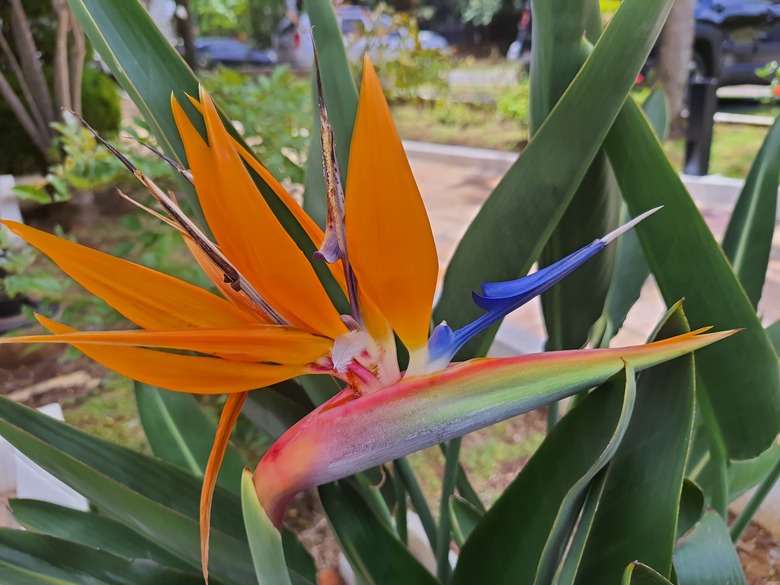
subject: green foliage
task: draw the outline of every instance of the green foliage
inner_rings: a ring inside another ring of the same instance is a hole
[[[436,120],[440,123],[448,126],[461,127],[466,127],[480,124],[482,120],[485,108],[476,105],[444,99],[436,101],[433,106],[433,112]]]
[[[83,81],[83,97],[82,95],[84,117],[95,130],[107,137],[114,137],[119,129],[122,121],[121,102],[116,83],[108,76],[96,69],[90,68],[84,70]]]
[[[392,100],[417,100],[446,92],[447,88],[447,73],[452,67],[451,62],[440,50],[422,48],[419,38],[419,25],[417,20],[412,14],[392,11],[382,3],[371,15],[372,29],[359,31],[359,39],[365,39],[366,47],[376,47],[372,56],[375,68],[383,81],[383,88],[387,97]],[[400,48],[394,49],[389,57],[384,57],[382,50],[382,38],[390,34],[398,34]],[[358,76],[360,64],[356,61],[353,65]]]
[[[269,46],[274,29],[285,13],[285,2],[274,0],[221,0],[217,2],[210,0],[190,0],[190,7],[200,36],[241,36],[250,38],[262,46]]]
[[[303,183],[304,169],[310,141],[309,127],[312,114],[310,84],[283,67],[278,67],[270,75],[253,77],[223,68],[204,76],[203,83],[212,96],[225,108],[226,115],[232,120],[240,122],[244,139],[252,148],[260,161],[279,179],[289,179],[295,183]]]
[[[524,79],[515,84],[505,87],[499,94],[496,101],[497,114],[504,119],[515,121],[519,124],[525,126],[528,124],[529,105],[529,85],[528,81]]]

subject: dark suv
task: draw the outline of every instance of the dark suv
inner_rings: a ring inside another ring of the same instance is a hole
[[[771,61],[780,60],[780,0],[698,0],[695,9],[696,26],[691,74],[693,78],[717,77],[720,86],[770,82],[756,75],[755,71]],[[522,11],[518,31],[518,40],[513,45],[508,56],[521,59],[519,53],[531,48],[531,24],[530,11],[526,8]],[[644,69],[645,75],[657,65],[658,52],[656,44]]]
[[[756,75],[755,71],[771,61],[780,59],[780,0],[698,0],[695,11],[696,23],[692,76],[697,77],[717,77],[721,86],[768,82]]]

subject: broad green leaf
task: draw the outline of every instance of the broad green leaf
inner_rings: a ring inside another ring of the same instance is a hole
[[[577,571],[583,555],[598,508],[600,504],[605,484],[606,470],[602,469],[591,483],[583,505],[581,515],[576,527],[576,531],[573,536],[565,557],[553,582],[556,585],[572,585],[576,578]]]
[[[769,130],[759,151],[752,165],[727,227],[723,242],[723,249],[754,308],[758,305],[764,285],[774,233],[780,175],[780,122],[776,121]]]
[[[43,189],[31,186],[23,185],[21,186],[16,186],[11,189],[12,194],[19,198],[21,200],[28,200],[43,204],[47,204],[52,202],[52,197]]]
[[[248,539],[254,565],[258,585],[292,585],[285,562],[281,533],[274,526],[266,514],[259,502],[255,491],[251,473],[247,468],[242,474],[241,491],[243,512]]]
[[[705,417],[701,416],[695,428],[694,437],[686,476],[700,487],[704,495],[706,505],[725,515],[729,499],[728,471],[729,463],[722,455],[719,449],[715,448],[708,426],[702,422]],[[699,408],[699,412],[705,411],[706,408]],[[703,397],[699,394],[697,398],[701,401]]]
[[[484,513],[473,506],[470,502],[459,496],[451,496],[449,504],[449,511],[451,519],[451,524],[453,536],[457,545],[462,547],[475,527],[483,517]]]
[[[447,320],[454,327],[464,326],[482,313],[472,302],[468,291],[478,290],[481,282],[509,280],[525,274],[537,258],[585,174],[626,97],[654,42],[671,5],[671,0],[624,0],[575,79],[522,154],[483,206],[456,250],[447,270],[441,299],[435,312],[435,321]],[[484,354],[495,334],[496,326],[465,348],[460,356]]]
[[[644,256],[643,251],[635,230],[631,230],[624,234],[613,244],[616,248],[615,268],[605,303],[605,314],[609,321],[610,330],[608,337],[611,337],[619,331],[623,324],[629,311],[640,297],[641,291],[649,275],[650,271]]]
[[[731,540],[736,543],[739,539],[745,529],[752,520],[754,516],[774,487],[780,477],[780,459],[776,459],[768,472],[758,485],[745,506],[734,521],[730,529]]]
[[[672,585],[672,583],[661,575],[649,567],[639,562],[632,562],[626,569],[623,575],[622,585]]]
[[[606,339],[611,339],[621,328],[629,311],[640,297],[641,291],[650,273],[642,248],[635,230],[629,230],[613,244],[616,248],[615,266],[605,302],[605,314],[608,320],[609,330]],[[643,104],[643,111],[658,137],[662,140],[666,133],[668,124],[665,95],[661,89],[654,89]],[[626,223],[629,218],[625,204],[622,205],[620,224]]]
[[[591,7],[599,3],[594,0],[571,2],[564,0],[545,0],[533,3],[535,45],[532,57],[531,71],[530,122],[531,132],[535,133],[573,79],[587,56],[583,48],[583,37]],[[575,349],[584,346],[591,326],[601,315],[609,286],[615,259],[615,247],[611,246],[543,295],[541,300],[548,336],[547,349]],[[541,268],[557,261],[616,228],[618,224],[621,198],[606,155],[600,149],[543,250],[539,261]]]
[[[774,348],[776,355],[780,358],[780,321],[777,321],[765,329]]]
[[[135,532],[127,526],[94,512],[84,512],[42,501],[17,499],[9,502],[15,518],[25,529],[55,537],[92,548],[97,548],[127,559],[147,559],[169,567],[180,569],[191,569],[188,565],[161,547]]]
[[[668,133],[668,114],[665,95],[662,88],[658,87],[652,90],[642,105],[643,110],[654,131],[660,142],[664,142]]]
[[[707,420],[719,449],[735,460],[755,457],[766,449],[780,430],[780,384],[775,354],[749,300],[677,174],[671,166],[638,107],[628,99],[607,138],[605,144],[631,214],[636,215],[652,207],[664,204],[664,209],[638,227],[637,231],[647,259],[666,302],[670,304],[681,298],[686,298],[686,314],[693,330],[707,325],[719,329],[744,328],[741,332],[715,347],[697,353],[697,375],[700,381],[699,400],[707,399],[713,416]]]
[[[745,577],[736,551],[730,539],[728,529],[723,519],[715,511],[708,511],[690,533],[674,548],[674,567],[676,572],[678,585],[746,585]]]
[[[254,426],[263,430],[273,439],[277,439],[294,424],[313,409],[314,405],[300,384],[295,380],[289,380],[267,388],[259,392],[251,392],[247,398],[242,413]]]
[[[168,508],[109,478],[63,451],[48,444],[10,422],[3,419],[0,423],[0,434],[20,451],[47,471],[87,498],[105,514],[124,524],[186,562],[196,570],[200,568],[200,547],[198,521]],[[247,543],[212,529],[210,541],[211,558],[210,569],[217,580],[237,584],[246,583],[253,574]]]
[[[675,541],[683,536],[700,521],[705,510],[705,500],[704,495],[700,488],[692,481],[686,479],[683,483],[681,493]]]
[[[587,341],[589,332],[594,322],[601,316],[609,291],[616,259],[617,248],[613,245],[606,248],[582,267],[542,295],[542,304],[548,336],[546,349],[551,350],[581,348]],[[621,196],[606,154],[601,149],[593,161],[540,257],[540,267],[551,264],[610,232],[618,226],[621,204]]]
[[[180,585],[197,585],[202,583],[202,577],[192,571],[188,573],[161,566],[149,560],[134,560],[120,557],[110,553],[46,535],[0,528],[0,561],[50,578],[68,581],[68,575],[72,574],[74,578],[72,582],[81,585],[165,585],[173,583]],[[17,585],[17,581],[5,582]]]
[[[671,577],[672,557],[684,473],[694,421],[695,383],[694,356],[689,354],[642,373],[639,379],[634,413],[623,440],[608,465],[601,499],[579,567],[575,583],[581,585],[598,582],[618,582],[628,564],[637,560],[653,567],[666,578]],[[679,302],[667,314],[654,340],[660,340],[687,332],[689,328]]]
[[[172,392],[136,382],[134,386],[141,421],[153,452],[157,457],[182,468],[197,477],[203,477],[216,433],[216,426],[201,408],[193,396],[187,394]],[[229,445],[219,473],[218,484],[237,493],[239,489],[241,473],[246,464],[236,449]]]
[[[535,583],[539,565],[546,575],[552,566],[553,572],[567,542],[590,481],[604,466],[615,452],[628,424],[634,401],[634,372],[630,367],[609,380],[605,385],[590,394],[556,425],[517,477],[484,516],[462,548],[452,581],[454,585],[481,583],[522,585]]]
[[[346,181],[349,158],[349,150],[357,110],[358,94],[348,63],[342,39],[341,30],[334,13],[331,0],[304,0],[304,7],[309,16],[312,27],[313,38],[317,48],[321,73],[323,97],[329,116],[329,121],[333,128],[338,160],[343,180]],[[326,196],[322,163],[322,148],[319,136],[320,119],[315,106],[310,149],[308,158],[304,199],[304,208],[315,221],[324,226],[327,213]]]
[[[365,585],[383,585],[393,583],[408,585],[434,585],[438,582],[411,554],[396,536],[368,505],[358,491],[347,481],[341,481],[336,483],[320,486],[319,490],[320,498],[329,520],[343,551],[356,573]]]
[[[65,571],[59,571],[60,575],[56,576],[39,573],[33,570],[26,569],[0,560],[0,582],[5,583],[12,583],[15,585],[80,585],[77,575],[69,574]]]
[[[170,464],[138,453],[110,442],[99,439],[53,419],[4,397],[0,396],[0,419],[36,437],[49,445],[56,445],[58,450],[92,468],[107,478],[120,483],[149,499],[197,521],[200,500],[201,480]],[[222,488],[216,487],[213,507],[212,522],[214,528],[238,539],[246,539],[238,496]]]
[[[770,470],[780,459],[780,447],[777,443],[773,443],[767,450],[756,458],[744,461],[734,462],[729,465],[727,470],[729,501],[732,501],[761,482],[766,477]]]
[[[576,522],[588,494],[588,488],[618,450],[627,430],[635,404],[636,394],[636,373],[628,362],[623,373],[624,397],[624,407],[613,437],[603,452],[590,468],[572,487],[566,495],[562,502],[542,553],[538,564],[534,583],[541,584],[551,583],[559,567]],[[614,378],[616,384],[620,382],[620,376]]]

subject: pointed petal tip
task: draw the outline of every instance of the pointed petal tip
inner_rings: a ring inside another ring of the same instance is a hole
[[[660,210],[664,206],[659,206],[645,212],[601,238],[601,240],[605,245],[610,243],[648,217]]]

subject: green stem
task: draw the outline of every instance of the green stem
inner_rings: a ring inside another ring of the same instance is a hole
[[[547,416],[547,434],[549,435],[558,420],[559,410],[559,402],[555,402],[548,405]]]
[[[393,524],[392,515],[380,490],[371,480],[365,472],[356,474],[355,477],[368,505],[375,511],[388,528],[392,529]]]
[[[485,508],[477,493],[474,489],[469,480],[461,464],[459,465],[456,483],[457,490],[461,497],[462,497],[471,504],[479,511],[483,513],[485,512]]]
[[[412,505],[419,517],[432,549],[436,551],[437,533],[437,528],[429,507],[411,466],[406,458],[399,458],[393,462],[409,495]]]
[[[395,511],[395,516],[396,530],[400,540],[405,544],[408,544],[407,515],[406,497],[407,495],[403,480],[401,478],[397,463],[394,463],[394,469],[395,473],[393,479],[393,483],[395,491],[396,504]]]
[[[454,492],[459,465],[459,456],[461,444],[461,438],[450,440],[447,446],[445,466],[440,504],[439,521],[439,528],[436,551],[438,577],[443,584],[448,582],[451,568],[449,561],[449,556],[451,536],[451,521],[449,511],[449,502]]]
[[[471,504],[478,510],[483,513],[485,512],[485,508],[476,491],[471,484],[465,470],[460,463],[456,483],[456,487],[459,495]],[[446,455],[446,449],[444,444],[440,444],[439,447],[443,455]]]
[[[770,470],[768,474],[757,487],[756,490],[743,510],[735,520],[730,529],[730,534],[733,542],[736,543],[751,520],[780,476],[780,459],[778,459]]]

